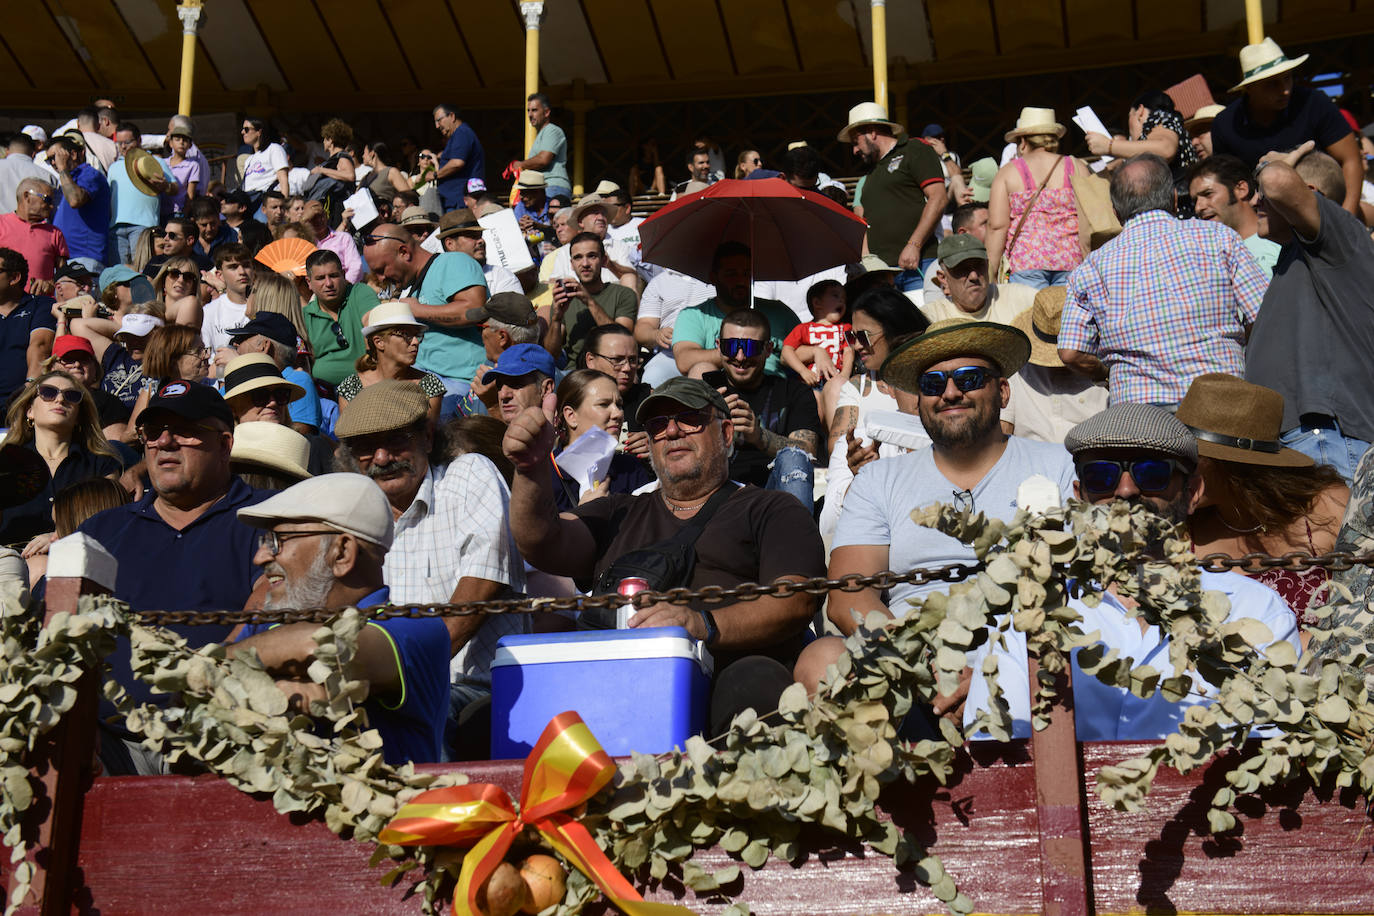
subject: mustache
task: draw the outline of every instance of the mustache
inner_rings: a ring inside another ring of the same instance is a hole
[[[385,478],[414,472],[414,464],[408,460],[401,459],[382,466],[374,464],[367,469],[367,476],[372,479]]]

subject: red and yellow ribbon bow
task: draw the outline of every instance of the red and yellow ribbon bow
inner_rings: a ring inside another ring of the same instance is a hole
[[[525,763],[519,811],[502,788],[486,783],[436,789],[422,793],[403,807],[378,837],[381,843],[405,846],[426,845],[466,845],[476,841],[465,857],[453,902],[454,914],[476,916],[476,894],[500,863],[513,842],[526,825],[536,828],[549,845],[596,883],[618,908],[632,916],[662,916],[692,912],[679,906],[646,902],[619,872],[582,825],[566,812],[591,798],[614,777],[615,766],[576,712],[563,712],[548,724]]]

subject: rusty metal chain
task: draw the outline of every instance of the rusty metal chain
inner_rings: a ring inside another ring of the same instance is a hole
[[[982,568],[982,564],[953,564],[932,568],[916,568],[900,573],[888,570],[867,576],[852,574],[837,578],[777,579],[770,583],[744,583],[735,587],[706,586],[699,589],[675,588],[659,591],[642,591],[630,598],[617,593],[540,598],[514,598],[462,603],[387,605],[366,609],[373,619],[400,617],[447,617],[489,614],[572,611],[619,607],[628,603],[641,607],[660,602],[683,604],[699,601],[714,604],[756,600],[762,597],[788,597],[801,593],[823,597],[832,591],[853,593],[867,589],[885,590],[899,584],[923,585],[939,582],[959,583]],[[338,615],[338,607],[261,611],[231,610],[201,611],[150,610],[139,612],[140,622],[154,625],[225,625],[271,623],[323,623]],[[1196,565],[1208,572],[1278,568],[1301,570],[1317,567],[1340,572],[1358,565],[1374,565],[1374,553],[1356,554],[1342,550],[1318,555],[1292,551],[1276,557],[1255,552],[1236,558],[1218,552],[1199,557]]]

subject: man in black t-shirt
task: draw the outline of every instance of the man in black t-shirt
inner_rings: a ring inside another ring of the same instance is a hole
[[[1233,154],[1253,168],[1270,151],[1287,152],[1309,140],[1340,162],[1345,181],[1344,199],[1334,201],[1358,217],[1364,166],[1356,136],[1333,102],[1320,90],[1294,87],[1292,72],[1307,59],[1307,55],[1289,60],[1273,39],[1265,38],[1262,43],[1243,47],[1240,56],[1243,80],[1231,89],[1242,94],[1214,119],[1211,131],[1213,154]]]
[[[641,495],[611,494],[579,506],[575,513],[557,513],[552,490],[553,427],[539,406],[527,409],[510,421],[502,448],[517,468],[511,487],[510,524],[521,556],[541,571],[580,579],[598,577],[624,554],[660,543],[675,535],[723,488],[730,487],[727,454],[735,432],[724,397],[700,379],[674,378],[655,389],[639,408],[638,417],[650,434],[651,461],[660,482],[659,490]],[[791,669],[800,651],[802,635],[816,607],[815,597],[797,593],[723,605],[698,602],[688,605],[661,603],[637,610],[629,621],[630,628],[680,626],[709,648],[716,662],[708,734],[721,734],[735,714],[750,706],[761,712],[773,710],[792,678]],[[822,541],[810,514],[789,496],[747,486],[733,490],[709,518],[694,545],[696,560],[686,585],[692,589],[817,576],[824,570]]]
[[[735,430],[735,451],[729,466],[731,480],[790,493],[809,509],[813,507],[814,474],[812,464],[817,448],[820,425],[814,394],[808,387],[793,376],[782,377],[766,375],[764,368],[772,346],[768,320],[761,312],[743,308],[726,315],[718,340],[725,367],[718,373],[711,373],[709,379],[725,398]]]

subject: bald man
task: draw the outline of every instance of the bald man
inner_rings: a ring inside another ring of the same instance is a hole
[[[41,179],[30,177],[21,180],[16,190],[15,211],[0,215],[0,247],[10,248],[24,256],[28,264],[29,278],[26,291],[35,295],[49,296],[53,293],[55,272],[69,258],[69,250],[62,232],[50,223],[60,191]]]

